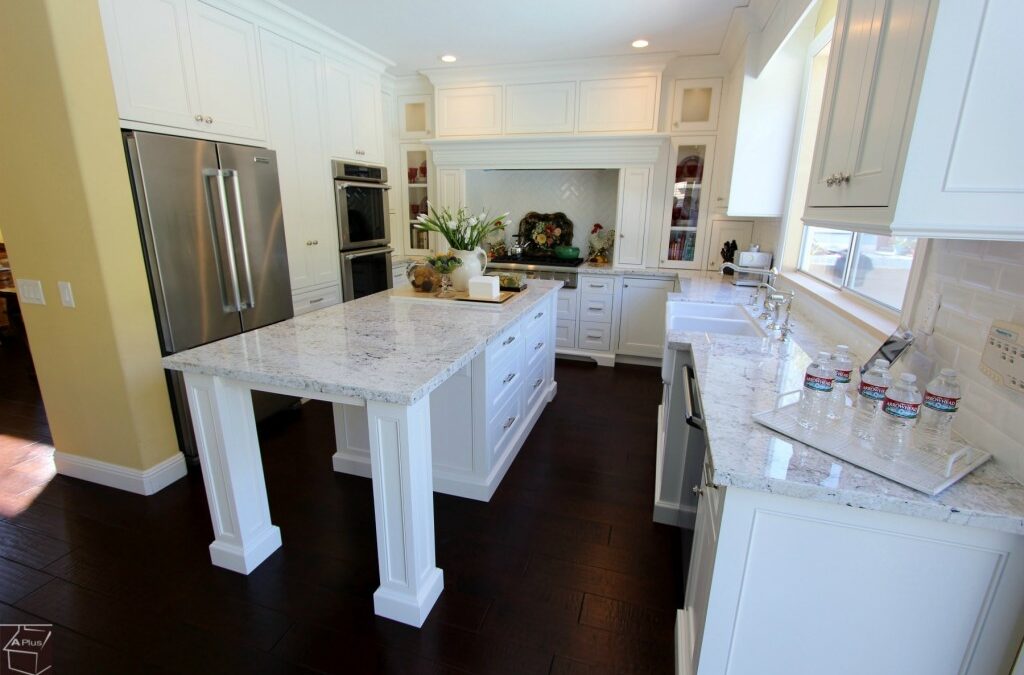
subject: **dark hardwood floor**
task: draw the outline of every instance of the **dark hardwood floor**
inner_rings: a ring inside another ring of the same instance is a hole
[[[211,566],[207,546],[213,539],[201,477],[197,471],[148,499],[53,474],[51,443],[38,390],[17,349],[5,342],[0,351],[0,623],[53,623],[56,672],[162,672],[512,673],[672,673],[674,612],[682,593],[679,530],[651,523],[656,415],[661,380],[656,369],[624,365],[609,369],[578,362],[558,361],[559,389],[490,504],[435,494],[437,561],[445,574],[445,591],[421,630],[373,616],[372,595],[378,583],[370,481],[332,472],[333,433],[329,405],[313,403],[261,423],[260,434],[272,516],[281,529],[285,545],[248,577]]]

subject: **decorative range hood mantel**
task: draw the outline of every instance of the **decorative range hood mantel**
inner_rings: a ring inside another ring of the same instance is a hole
[[[584,136],[502,137],[483,139],[438,139],[425,141],[432,151],[432,161],[438,169],[612,169],[634,166],[652,166],[658,162],[659,154],[668,147],[670,136],[666,134],[632,134],[628,135]]]

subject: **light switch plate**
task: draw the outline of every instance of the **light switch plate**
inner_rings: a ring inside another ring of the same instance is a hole
[[[1024,326],[1002,321],[994,321],[987,336],[979,366],[980,370],[995,382],[1019,393],[1024,393]]]
[[[64,281],[58,281],[58,288],[61,300],[63,306],[71,308],[75,307],[74,298],[70,282]]]
[[[19,301],[23,304],[33,304],[46,305],[41,281],[30,279],[18,278],[16,281]]]

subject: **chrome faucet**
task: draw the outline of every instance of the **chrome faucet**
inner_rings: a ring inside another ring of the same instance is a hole
[[[724,274],[724,270],[728,268],[734,271],[768,275],[768,283],[762,282],[758,284],[750,298],[751,306],[757,306],[758,295],[764,289],[764,295],[762,303],[762,311],[758,318],[766,322],[766,328],[773,331],[779,330],[779,341],[788,341],[791,331],[791,309],[795,296],[795,292],[791,290],[781,290],[774,287],[773,283],[779,274],[779,270],[775,267],[767,269],[743,267],[727,261],[720,267],[720,273]],[[780,311],[785,307],[785,319],[780,324]]]
[[[770,285],[774,284],[775,280],[779,273],[778,267],[773,267],[769,269],[759,268],[743,267],[731,262],[726,262],[721,265],[720,274],[724,274],[725,269],[731,269],[738,272],[750,273],[760,275],[768,275],[767,283]]]

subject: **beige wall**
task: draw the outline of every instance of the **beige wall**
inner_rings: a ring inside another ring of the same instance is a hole
[[[25,321],[56,450],[144,470],[173,455],[177,449],[148,290],[97,4],[80,0],[33,0],[0,3],[0,146],[4,151],[0,169],[0,221],[15,276],[43,281],[47,305],[23,305]],[[74,310],[60,306],[57,280],[71,281],[77,306]]]

